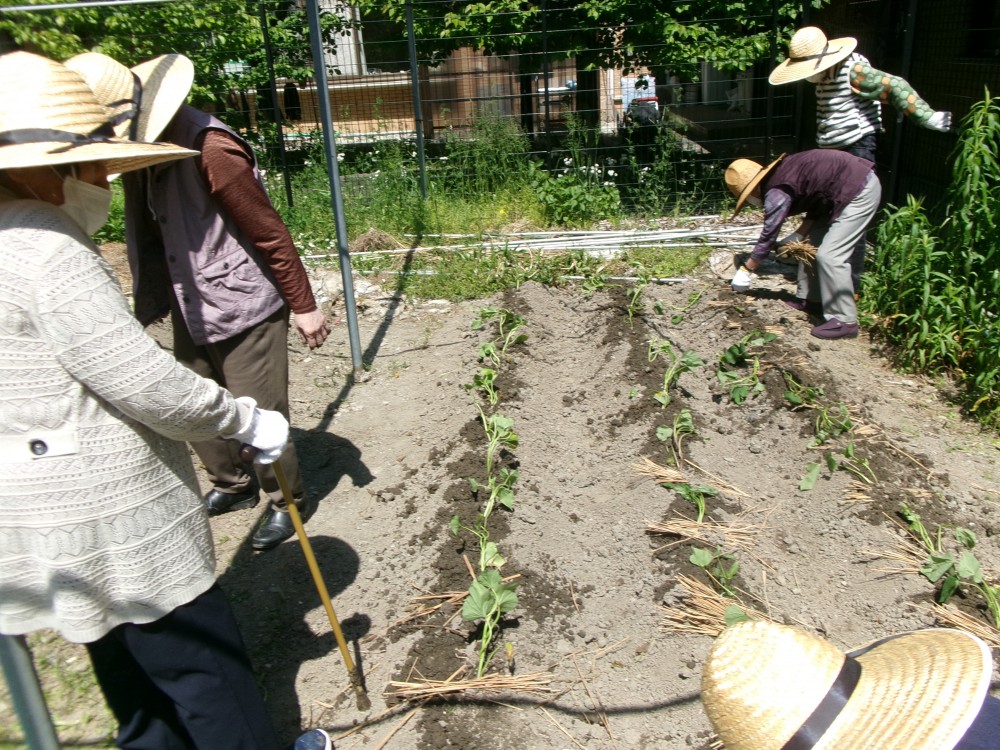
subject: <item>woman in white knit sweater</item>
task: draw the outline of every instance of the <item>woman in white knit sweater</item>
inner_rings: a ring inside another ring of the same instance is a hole
[[[89,235],[105,223],[110,199],[106,176],[194,154],[172,145],[134,143],[114,138],[108,115],[79,76],[58,63],[22,51],[0,57],[0,197],[0,397],[0,634],[19,635],[50,627],[71,641],[87,643],[99,682],[120,724],[118,746],[125,748],[278,748],[278,744],[229,606],[216,584],[212,538],[186,442],[224,435],[257,446],[262,461],[275,460],[287,442],[288,424],[278,413],[263,411],[180,365],[145,334]]]

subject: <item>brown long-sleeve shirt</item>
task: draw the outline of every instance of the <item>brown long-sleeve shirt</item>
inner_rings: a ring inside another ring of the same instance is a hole
[[[307,313],[316,310],[317,306],[306,271],[287,228],[253,173],[253,163],[245,148],[224,131],[209,129],[194,147],[201,151],[200,168],[212,197],[259,252],[270,268],[284,298],[294,313]]]

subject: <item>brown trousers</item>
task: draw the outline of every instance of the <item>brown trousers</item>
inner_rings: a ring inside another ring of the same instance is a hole
[[[201,376],[214,380],[238,397],[247,396],[254,398],[260,408],[281,412],[288,419],[288,361],[287,346],[289,311],[284,307],[260,323],[233,337],[213,344],[199,345],[194,343],[175,305],[171,312],[174,342],[174,354],[177,360]],[[205,466],[213,486],[222,491],[239,492],[246,489],[253,480],[239,454],[239,442],[220,438],[190,444]],[[303,489],[295,447],[290,440],[280,460],[294,497],[303,497]],[[274,507],[284,508],[284,501],[273,470],[270,466],[254,465],[261,487],[270,498]]]

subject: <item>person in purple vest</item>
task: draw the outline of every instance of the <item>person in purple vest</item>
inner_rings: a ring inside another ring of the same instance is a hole
[[[288,414],[288,370],[287,337],[290,311],[301,337],[310,348],[321,347],[329,332],[327,319],[316,303],[306,272],[287,229],[267,196],[253,152],[245,141],[217,118],[184,104],[194,79],[193,63],[181,54],[164,55],[129,68],[104,55],[86,52],[65,62],[82,75],[102,103],[117,114],[117,133],[142,142],[162,140],[202,152],[181,164],[133,172],[123,178],[126,204],[126,231],[136,316],[145,325],[170,314],[175,357],[197,373],[216,380],[237,395],[254,398],[261,407]],[[214,486],[203,497],[210,516],[257,506],[261,487],[272,502],[251,538],[253,549],[270,550],[295,532],[272,468],[257,466],[255,477],[240,458],[238,443],[220,439],[192,443]],[[304,489],[293,444],[280,459],[304,521],[309,519],[318,504]]]
[[[731,280],[735,292],[746,292],[751,286],[754,270],[762,263],[776,243],[782,224],[788,216],[803,213],[811,224],[809,239],[817,248],[817,257],[811,268],[799,263],[797,297],[788,302],[793,308],[821,314],[825,321],[811,329],[811,335],[825,339],[857,337],[859,330],[850,261],[854,247],[877,211],[881,194],[881,187],[872,162],[844,152],[827,149],[814,149],[790,155],[784,155],[765,167],[749,159],[737,159],[726,169],[725,182],[737,199],[734,217],[747,203],[764,207],[764,226],[751,254]]]

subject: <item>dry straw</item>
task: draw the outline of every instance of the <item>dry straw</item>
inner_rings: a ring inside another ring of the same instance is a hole
[[[810,242],[804,240],[800,241],[787,242],[778,249],[776,254],[779,259],[786,262],[797,263],[801,263],[810,269],[815,261],[817,253],[816,247]]]
[[[735,599],[723,596],[710,587],[691,577],[680,575],[676,578],[682,588],[679,604],[673,607],[661,606],[665,614],[660,627],[665,631],[708,635],[716,638],[726,627],[726,612],[737,605],[748,618],[760,620],[771,620],[767,615]]]

